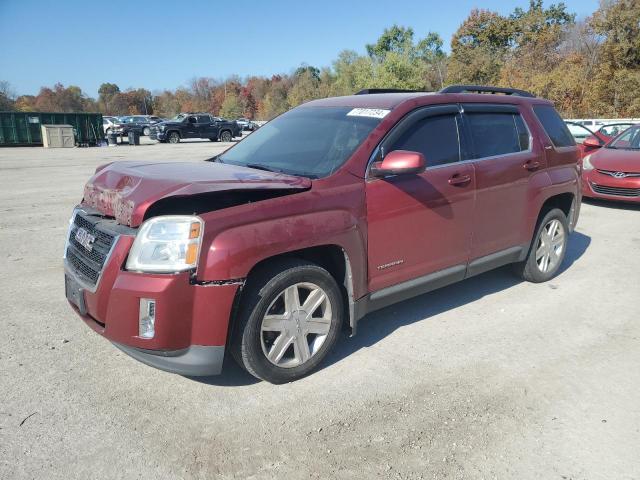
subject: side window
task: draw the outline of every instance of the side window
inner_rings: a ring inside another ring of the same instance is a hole
[[[190,116],[187,121],[189,122],[187,123],[197,123],[197,121],[196,117],[192,116]]]
[[[529,149],[529,134],[520,115],[515,113],[499,113],[471,112],[466,114],[474,147],[474,158],[480,158],[519,152]]]
[[[575,146],[575,142],[574,139],[566,125],[554,108],[549,105],[534,105],[533,108],[535,114],[555,147]]]
[[[388,151],[399,150],[404,150],[420,152],[424,155],[428,167],[456,162],[460,161],[461,157],[457,115],[449,114],[424,118],[409,128],[397,139]]]
[[[197,117],[198,123],[209,123],[210,121],[210,117],[207,115],[198,115]]]

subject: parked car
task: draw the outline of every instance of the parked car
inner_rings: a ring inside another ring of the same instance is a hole
[[[522,279],[543,283],[558,274],[567,250],[567,241],[578,220],[581,202],[578,151],[572,136],[551,103],[523,91],[493,87],[450,86],[435,94],[367,90],[358,95],[311,101],[282,114],[209,162],[183,163],[120,161],[98,167],[71,219],[65,255],[66,294],[70,304],[88,326],[142,363],[183,375],[220,374],[226,349],[251,374],[275,384],[295,380],[315,370],[335,343],[344,323],[354,335],[360,318],[372,311],[510,263]],[[188,113],[173,123],[190,128],[207,122],[190,122]]]
[[[625,122],[620,123],[610,124],[602,126],[595,132],[606,138],[604,140],[608,140],[616,136],[631,127],[638,124],[637,123]]]
[[[258,125],[252,121],[248,119],[244,118],[238,118],[240,119],[236,119],[236,121],[240,126],[243,131],[253,131],[257,129]]]
[[[162,120],[158,117],[149,115],[135,115],[133,116],[129,116],[121,117],[121,121],[122,127],[119,132],[123,135],[127,135],[129,131],[135,131],[140,135],[149,136],[151,127]]]
[[[233,122],[213,116],[207,113],[182,113],[168,121],[161,122],[154,125],[150,128],[150,138],[161,142],[178,143],[183,139],[196,138],[209,139],[213,141],[231,142],[233,138],[242,136],[242,132],[240,127],[237,122]]]
[[[610,138],[606,135],[600,132],[600,130],[593,131],[582,124],[569,121],[565,121],[569,130],[578,146],[580,153],[580,158],[582,158],[593,151],[606,143]]]
[[[596,150],[583,158],[583,195],[587,197],[626,202],[640,203],[640,125],[636,125],[622,132],[603,146],[594,142],[593,146]]]
[[[103,116],[103,129],[105,134],[107,135],[113,131],[121,129],[122,125],[117,117],[109,116]]]

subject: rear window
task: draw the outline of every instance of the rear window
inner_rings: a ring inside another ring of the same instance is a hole
[[[575,146],[575,140],[564,122],[554,108],[549,105],[535,105],[533,108],[535,114],[541,123],[545,131],[555,147]]]
[[[520,115],[512,113],[477,113],[471,112],[466,115],[469,125],[474,147],[474,158],[480,158],[519,152],[529,150],[529,134]]]

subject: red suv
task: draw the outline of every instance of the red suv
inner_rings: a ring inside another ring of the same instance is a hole
[[[581,198],[578,150],[565,124],[549,102],[520,90],[473,86],[453,86],[436,93],[365,90],[356,95],[312,101],[283,114],[208,163],[164,163],[118,162],[99,167],[84,189],[84,198],[73,213],[65,254],[66,298],[89,326],[131,356],[151,366],[188,376],[220,374],[226,349],[251,374],[274,383],[289,382],[313,371],[331,349],[343,325],[355,333],[357,321],[369,312],[509,263],[526,280],[541,283],[557,274],[566,252],[568,236],[577,222]]]

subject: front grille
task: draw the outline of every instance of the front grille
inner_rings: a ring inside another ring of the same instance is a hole
[[[100,217],[94,217],[78,212],[75,216],[69,232],[69,236],[67,240],[66,259],[67,265],[78,278],[81,281],[90,287],[96,287],[102,270],[116,238],[115,234],[105,230],[99,226]],[[77,241],[76,234],[79,228],[83,229],[89,234],[96,238],[90,251]]]
[[[592,183],[591,182],[591,186],[595,193],[615,196],[630,197],[640,197],[640,188],[628,188],[605,186]]]
[[[611,176],[615,178],[637,177],[640,177],[640,173],[624,172],[613,170],[607,170],[597,169],[598,172],[605,175]]]

